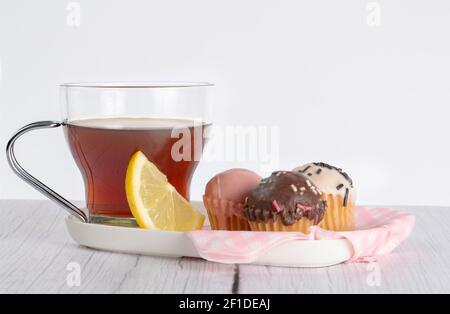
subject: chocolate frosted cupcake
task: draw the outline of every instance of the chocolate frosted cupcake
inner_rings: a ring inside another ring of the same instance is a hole
[[[307,233],[310,226],[319,224],[322,220],[324,216],[326,208],[326,202],[321,198],[322,192],[304,175],[298,172],[282,171],[272,173],[270,177],[263,179],[257,187],[246,198],[244,207],[245,213],[252,231],[294,231]]]
[[[322,162],[316,162],[303,165],[294,169],[294,170],[308,177],[314,185],[318,187],[322,192],[322,199],[327,202],[327,210],[324,218],[320,225],[323,229],[338,231],[346,231],[354,229],[355,221],[355,207],[356,191],[353,185],[352,179],[341,169]]]

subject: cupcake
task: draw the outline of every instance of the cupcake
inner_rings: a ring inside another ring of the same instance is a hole
[[[322,193],[306,176],[298,172],[282,171],[272,173],[270,177],[263,179],[260,183],[254,190],[250,192],[245,202],[245,213],[252,231],[292,231],[305,233],[309,233],[309,227],[313,225],[318,225],[322,220],[324,216],[326,208],[326,203],[321,197]]]
[[[355,204],[356,192],[353,186],[352,180],[347,173],[338,168],[322,162],[310,163],[296,168],[293,170],[308,177],[314,185],[318,187],[322,192],[322,199],[327,202],[327,209],[323,220],[320,225],[324,229],[336,231],[344,231],[353,230],[355,225]]]
[[[244,214],[244,201],[249,192],[255,188],[259,184],[261,177],[257,174],[249,170],[243,169],[231,169],[216,175],[207,183],[203,199],[212,229],[217,230],[250,230],[247,220]]]

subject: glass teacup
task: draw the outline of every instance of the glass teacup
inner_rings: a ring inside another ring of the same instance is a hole
[[[42,193],[85,222],[121,225],[136,225],[128,206],[125,189],[125,176],[129,160],[134,153],[139,150],[165,174],[170,182],[180,194],[189,199],[190,181],[200,159],[205,143],[206,134],[211,124],[209,117],[209,90],[212,84],[206,83],[160,82],[137,82],[117,83],[70,83],[61,85],[62,104],[64,109],[63,121],[42,121],[29,124],[18,131],[10,140],[7,147],[8,160],[13,170],[26,181]],[[20,136],[28,131],[40,128],[52,128],[62,126],[71,151],[84,179],[87,209],[86,213],[35,178],[22,168],[14,157],[14,143]]]

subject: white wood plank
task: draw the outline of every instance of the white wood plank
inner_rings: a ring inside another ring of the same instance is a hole
[[[371,271],[367,268],[369,264],[348,264],[316,269],[283,268],[247,265],[224,265],[186,258],[180,259],[128,255],[97,251],[77,246],[69,237],[65,229],[64,220],[65,213],[55,205],[48,201],[0,201],[0,293],[185,293],[228,293],[232,292],[247,293],[382,293],[400,292],[423,293],[450,292],[450,251],[447,246],[450,241],[450,208],[428,207],[412,207],[403,209],[415,214],[417,219],[416,227],[411,237],[391,254],[380,259],[378,263],[380,271],[380,285],[368,285],[367,279]],[[81,287],[68,287],[66,279],[69,272],[65,269],[70,262],[77,262],[81,268]]]
[[[97,251],[77,246],[69,237],[65,229],[64,220],[65,213],[48,201],[0,201],[0,293],[133,293],[137,292],[156,293],[230,293],[233,282],[234,266],[210,263],[194,259],[174,259],[158,257],[138,256]],[[66,268],[70,262],[77,262],[81,268],[81,287],[68,287],[66,280],[69,273]]]
[[[222,293],[230,293],[233,282],[233,278],[234,266],[207,262],[197,259],[186,258],[178,259],[174,259],[160,258],[161,262],[159,267],[155,268],[155,263],[148,257],[141,257],[137,262],[135,267],[127,276],[116,292],[123,293]]]
[[[374,269],[368,264],[355,263],[338,265],[325,268],[312,269],[261,267],[250,265],[240,265],[239,293],[246,293],[354,293],[450,293],[450,251],[448,247],[450,240],[450,234],[448,227],[450,220],[450,208],[404,207],[400,209],[416,214],[416,227],[410,238],[406,241],[391,254],[381,258],[377,263],[380,274],[379,287],[375,281],[367,281]]]

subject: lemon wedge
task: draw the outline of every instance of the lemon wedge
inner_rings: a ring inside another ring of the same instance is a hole
[[[168,181],[166,176],[152,163],[148,159],[141,151],[137,151],[130,159],[126,174],[126,195],[130,209],[138,224],[142,228],[154,230],[161,230],[180,231],[184,232],[199,229],[203,226],[205,216],[195,210],[191,204],[182,196],[177,191]]]

